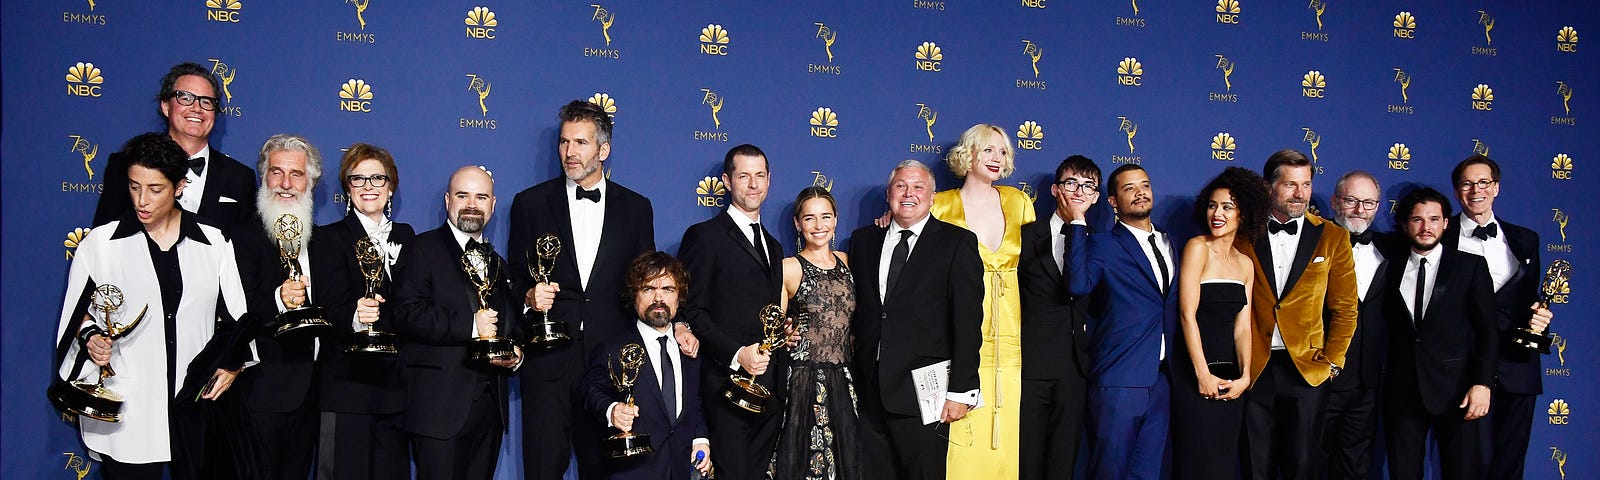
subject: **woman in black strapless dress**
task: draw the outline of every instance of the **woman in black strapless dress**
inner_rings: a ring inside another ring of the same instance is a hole
[[[1174,478],[1195,479],[1210,478],[1237,479],[1237,446],[1242,424],[1244,403],[1238,400],[1252,383],[1241,367],[1249,362],[1251,330],[1250,295],[1256,265],[1237,246],[1252,242],[1264,228],[1266,198],[1265,183],[1252,171],[1231,166],[1204,188],[1198,198],[1194,216],[1205,228],[1207,233],[1190,239],[1185,246],[1180,282],[1180,334],[1169,357],[1171,369],[1171,430],[1174,458]]]

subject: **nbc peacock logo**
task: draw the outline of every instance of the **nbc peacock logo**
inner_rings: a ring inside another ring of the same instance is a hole
[[[464,22],[466,38],[492,40],[496,38],[496,29],[498,25],[498,20],[495,13],[486,6],[477,6],[467,12]]]
[[[1142,85],[1143,65],[1136,57],[1126,57],[1119,61],[1116,70],[1118,84],[1125,86],[1138,86]]]
[[[1387,156],[1389,169],[1402,171],[1409,170],[1409,162],[1411,159],[1411,150],[1403,143],[1394,143],[1388,150]]]
[[[617,112],[616,100],[607,93],[601,92],[597,92],[587,99],[587,102],[600,107],[609,116],[614,119]]]
[[[1017,148],[1027,150],[1032,150],[1036,151],[1041,150],[1043,146],[1044,132],[1041,126],[1035,120],[1028,120],[1020,124],[1016,132],[1017,144]]]
[[[102,75],[102,71],[92,63],[86,62],[78,62],[69,68],[65,78],[67,82],[67,92],[68,96],[91,97],[100,97],[102,93],[101,88],[105,80]]]
[[[1558,51],[1568,53],[1576,53],[1578,38],[1578,33],[1572,26],[1564,26],[1558,32],[1556,39],[1556,47]]]
[[[824,138],[836,138],[839,122],[837,114],[830,107],[819,107],[809,116],[810,134],[813,137]]]
[[[698,39],[700,43],[700,53],[707,55],[720,56],[726,56],[728,53],[729,35],[727,30],[719,24],[707,24],[700,32]]]
[[[1566,153],[1558,153],[1553,157],[1551,165],[1552,173],[1552,178],[1558,180],[1570,180],[1573,167],[1573,159]]]
[[[1215,9],[1216,14],[1215,19],[1216,23],[1230,24],[1235,25],[1239,24],[1240,5],[1238,0],[1218,0]]]
[[[1303,75],[1301,83],[1302,89],[1302,96],[1306,98],[1325,98],[1325,89],[1327,85],[1325,76],[1319,70],[1310,70]]]
[[[362,79],[351,78],[341,85],[338,95],[340,99],[340,111],[349,112],[370,113],[372,109],[371,105],[373,97],[372,87]]]
[[[916,48],[914,56],[916,61],[915,68],[920,71],[939,72],[942,68],[942,61],[944,56],[941,48],[935,42],[923,42]]]
[[[1555,398],[1547,407],[1548,423],[1551,425],[1567,425],[1570,414],[1570,407],[1564,399],[1560,398]]]
[[[695,190],[698,205],[704,207],[722,207],[726,205],[724,197],[727,193],[726,187],[718,177],[714,176],[704,176],[697,184]]]
[[[1471,91],[1471,101],[1472,109],[1482,111],[1490,111],[1493,107],[1493,102],[1495,98],[1493,89],[1486,84],[1479,84]]]
[[[1393,30],[1392,34],[1394,38],[1409,39],[1415,39],[1416,20],[1412,13],[1408,11],[1400,11],[1394,18],[1392,24]]]
[[[1219,132],[1211,138],[1210,147],[1212,154],[1212,159],[1220,161],[1232,161],[1235,159],[1236,139],[1228,132]]]
[[[205,5],[207,12],[207,20],[212,22],[227,23],[236,23],[240,21],[240,13],[242,6],[240,0],[206,0]]]
[[[63,244],[66,249],[65,256],[67,260],[73,260],[75,251],[89,233],[91,228],[79,227],[67,233],[65,240]]]

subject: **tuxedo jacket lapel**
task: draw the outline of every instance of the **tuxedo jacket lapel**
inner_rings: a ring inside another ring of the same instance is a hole
[[[1432,321],[1431,313],[1438,310],[1437,305],[1448,301],[1446,295],[1450,294],[1449,284],[1454,280],[1451,276],[1457,266],[1452,254],[1453,250],[1446,249],[1441,256],[1433,285],[1431,287],[1432,294],[1424,308],[1424,313],[1421,317],[1423,321]]]
[[[764,270],[770,268],[763,256],[756,251],[753,244],[745,237],[744,230],[749,227],[746,225],[741,225],[730,218],[724,213],[718,215],[719,222],[723,223],[727,228],[726,232],[733,242],[741,247],[744,252],[753,260],[757,262],[762,266]]]
[[[568,271],[562,277],[580,279],[575,255],[572,249],[574,244],[574,236],[570,221],[570,208],[565,196],[566,189],[564,183],[551,190],[546,198],[546,204],[552,217],[550,223],[555,226],[557,235],[562,247],[558,253],[555,263],[554,268]],[[528,265],[533,266],[538,261],[537,252],[528,251],[526,252],[508,252],[507,255],[524,255]],[[563,285],[563,289],[571,288],[575,291],[582,291],[582,285]],[[537,245],[537,237],[535,237],[529,247],[532,248]],[[552,279],[557,276],[551,272]]]
[[[1283,298],[1287,292],[1291,291],[1303,273],[1315,254],[1316,247],[1320,241],[1323,230],[1323,224],[1313,224],[1311,217],[1302,217],[1301,227],[1303,227],[1300,233],[1295,257],[1292,262],[1288,277],[1284,284],[1283,292],[1278,292],[1279,299]],[[1268,251],[1270,256],[1270,245]]]
[[[1160,293],[1160,285],[1149,259],[1144,252],[1140,242],[1144,241],[1121,225],[1113,226],[1114,236],[1122,247],[1130,256],[1143,274],[1152,289]],[[1171,266],[1170,258],[1168,259],[1169,267]]]

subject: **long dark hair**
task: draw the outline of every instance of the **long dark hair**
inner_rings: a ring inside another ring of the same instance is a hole
[[[1237,235],[1240,241],[1253,242],[1265,233],[1265,214],[1269,201],[1265,180],[1253,171],[1239,167],[1228,167],[1205,186],[1196,198],[1193,214],[1194,221],[1204,229],[1209,222],[1208,203],[1217,189],[1227,189],[1238,210],[1239,229]]]

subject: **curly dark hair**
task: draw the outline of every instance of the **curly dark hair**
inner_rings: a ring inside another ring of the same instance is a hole
[[[662,251],[648,251],[638,255],[631,263],[625,277],[625,284],[622,294],[623,298],[631,310],[639,289],[652,280],[663,275],[671,276],[678,289],[677,293],[680,299],[687,297],[689,285],[689,276],[681,262],[672,256]]]
[[[1404,233],[1406,225],[1410,220],[1417,205],[1424,203],[1434,203],[1439,204],[1444,218],[1451,219],[1454,215],[1449,199],[1442,193],[1430,187],[1424,187],[1407,192],[1399,201],[1393,215],[1394,227],[1396,232]]]
[[[573,100],[561,108],[558,114],[558,118],[562,123],[591,122],[596,128],[596,144],[605,144],[610,142],[613,132],[613,121],[603,108],[583,100]]]
[[[1270,203],[1265,180],[1259,175],[1249,169],[1238,167],[1228,167],[1204,187],[1196,198],[1193,213],[1193,219],[1204,231],[1209,221],[1208,205],[1214,192],[1219,189],[1227,189],[1234,202],[1238,212],[1239,226],[1237,235],[1241,241],[1253,242],[1265,233],[1266,223],[1266,209]]]
[[[123,147],[119,155],[129,159],[127,164],[129,168],[136,165],[158,171],[175,186],[186,177],[188,166],[187,162],[188,156],[166,133],[149,132],[133,137]],[[116,186],[125,189],[126,185]]]

